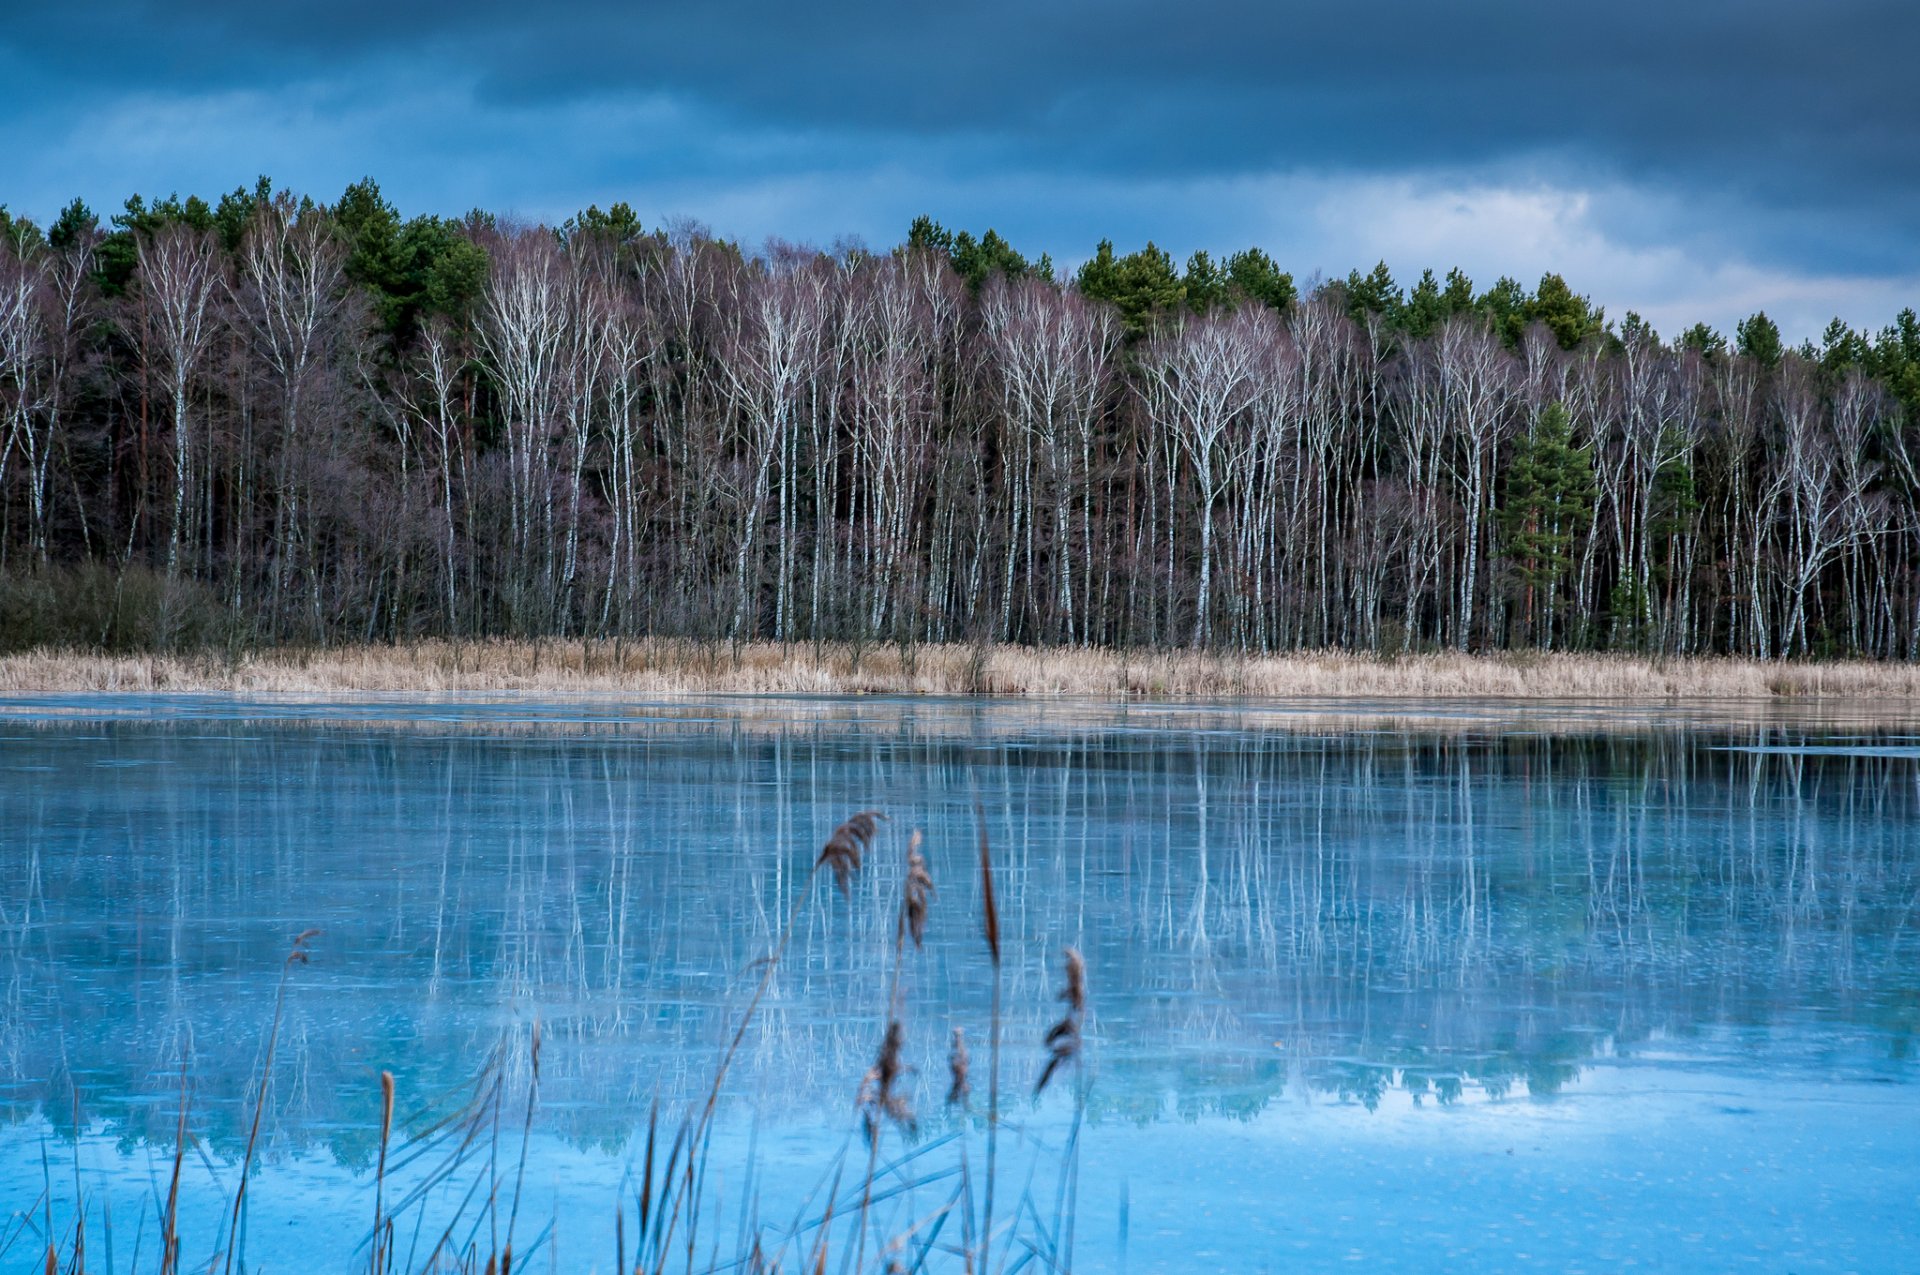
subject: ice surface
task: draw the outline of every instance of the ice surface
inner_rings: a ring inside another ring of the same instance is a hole
[[[1912,728],[1721,723],[1657,713],[1623,730],[1599,709],[1518,716],[1492,707],[1387,705],[1373,722],[1328,722],[1252,705],[1115,707],[822,699],[636,704],[533,702],[260,704],[220,697],[77,697],[0,706],[0,1216],[40,1195],[46,1145],[57,1199],[72,1202],[70,1157],[128,1234],[170,1153],[183,1058],[209,1183],[192,1205],[208,1247],[239,1156],[281,959],[298,930],[322,930],[290,984],[263,1173],[249,1193],[248,1261],[313,1268],[313,1234],[363,1210],[384,1068],[396,1072],[403,1113],[457,1087],[537,1017],[544,1039],[529,1214],[563,1214],[574,1260],[609,1265],[614,1200],[650,1100],[698,1097],[769,942],[830,827],[867,805],[894,816],[848,900],[821,886],[801,905],[793,950],[730,1083],[717,1145],[744,1166],[751,1141],[766,1213],[782,1217],[853,1127],[853,1093],[879,1038],[904,837],[919,826],[937,885],[926,953],[907,963],[908,1055],[925,1138],[960,1128],[940,1107],[949,1025],[984,1037],[988,968],[978,930],[972,802],[983,803],[1002,873],[1011,1105],[1042,1141],[1064,1129],[1067,1098],[1028,1101],[1064,944],[1085,950],[1093,991],[1077,1266],[1104,1269],[1128,1269],[1312,1269],[1353,1257],[1379,1269],[1899,1269],[1920,1247],[1920,1105],[1911,1054],[1920,1018],[1920,765]]]

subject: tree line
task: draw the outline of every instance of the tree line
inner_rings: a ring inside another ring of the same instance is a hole
[[[1764,313],[1724,336],[1700,324],[1668,340],[1631,312],[1616,325],[1557,275],[1480,290],[1459,270],[1401,287],[1386,268],[1300,285],[1258,248],[1217,260],[1101,246],[1070,278],[990,232],[977,238],[922,217],[894,250],[735,245],[690,226],[646,229],[623,203],[548,227],[473,215],[403,219],[370,180],[324,205],[261,182],[216,201],[133,198],[104,225],[77,201],[46,227],[0,213],[0,641],[116,647],[544,636],[1202,646],[1236,650],[1611,649],[1677,654],[1920,656],[1920,323],[1911,309],[1871,335],[1834,321],[1820,341],[1789,349]]]

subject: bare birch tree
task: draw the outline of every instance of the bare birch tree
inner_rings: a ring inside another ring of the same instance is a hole
[[[278,407],[270,615],[280,615],[282,594],[291,575],[304,573],[316,631],[324,627],[306,489],[310,481],[304,471],[314,426],[308,412],[316,381],[342,358],[341,350],[330,347],[343,303],[345,253],[327,220],[316,209],[302,209],[284,192],[258,209],[241,245],[238,275],[228,287],[270,378]]]
[[[1242,416],[1256,398],[1262,382],[1262,366],[1276,338],[1275,322],[1264,311],[1249,309],[1191,319],[1153,340],[1142,354],[1141,368],[1150,409],[1167,427],[1191,467],[1197,487],[1197,519],[1200,542],[1194,645],[1203,647],[1210,642],[1215,508],[1233,468],[1245,453],[1251,429]]]
[[[191,549],[190,516],[195,479],[194,456],[195,443],[188,396],[217,331],[213,305],[223,274],[211,234],[175,222],[136,240],[142,301],[149,311],[153,359],[165,372],[171,409],[173,466],[172,514],[167,535],[166,568],[170,577],[179,574],[183,545]],[[210,452],[210,437],[204,433],[197,441],[204,451]]]

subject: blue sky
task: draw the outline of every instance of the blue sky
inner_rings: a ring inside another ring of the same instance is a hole
[[[216,193],[269,173],[278,184],[330,199],[349,181],[372,174],[404,212],[489,208],[544,219],[624,198],[650,223],[691,217],[730,237],[895,243],[920,211],[1074,263],[1108,236],[1124,251],[1152,238],[1176,254],[1262,245],[1302,280],[1386,260],[1404,280],[1459,264],[1480,282],[1556,269],[1618,317],[1633,307],[1669,334],[1697,318],[1722,326],[1763,307],[1795,338],[1816,334],[1833,314],[1875,328],[1920,296],[1920,131],[1912,126],[1920,5],[1879,0],[1629,0],[1593,6],[1392,0],[1348,4],[1028,1],[916,7],[863,0],[720,0],[671,6],[604,0],[264,3],[259,0],[103,0],[84,9],[42,4],[0,20],[0,202],[45,217],[76,194],[109,211],[129,193]]]

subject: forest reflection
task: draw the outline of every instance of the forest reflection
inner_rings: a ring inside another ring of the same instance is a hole
[[[936,1122],[950,1027],[983,1032],[989,972],[979,934],[972,803],[981,802],[1000,864],[1012,1088],[1038,1066],[1059,948],[1079,945],[1091,970],[1092,1119],[1252,1118],[1279,1100],[1442,1103],[1552,1094],[1594,1063],[1680,1049],[1904,1075],[1919,1018],[1920,748],[1880,731],[1660,723],[1605,734],[1382,727],[1275,730],[1220,716],[1087,711],[999,715],[879,706],[854,713],[668,713],[627,721],[300,721],[271,716],[8,722],[0,759],[0,1121],[111,1127],[125,1144],[170,1142],[183,1068],[202,1138],[228,1149],[241,1139],[275,981],[291,935],[317,926],[314,964],[295,973],[268,1110],[277,1148],[322,1147],[358,1166],[375,1145],[381,1068],[419,1099],[451,1089],[538,1018],[543,1036],[542,1125],[580,1144],[621,1145],[652,1102],[699,1093],[745,992],[825,833],[850,810],[877,805],[894,818],[850,899],[818,886],[798,911],[800,930],[735,1073],[737,1101],[773,1116],[848,1113],[879,1029],[906,831],[922,826],[937,888],[927,946],[906,991],[920,1109]]]

